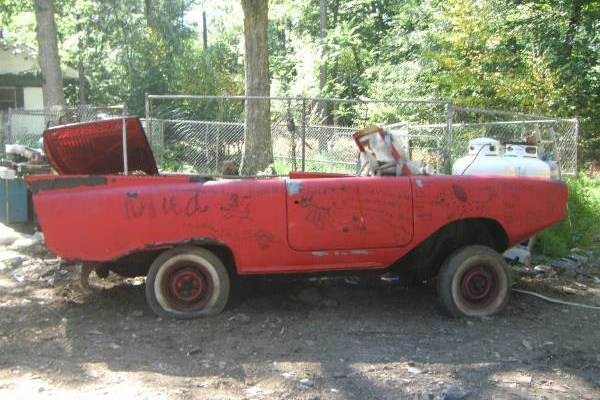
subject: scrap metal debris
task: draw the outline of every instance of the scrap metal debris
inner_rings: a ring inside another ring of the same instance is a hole
[[[50,173],[50,166],[42,150],[29,147],[17,144],[5,144],[5,151],[6,157],[0,163],[0,177],[6,179],[14,179],[25,174],[36,173]]]

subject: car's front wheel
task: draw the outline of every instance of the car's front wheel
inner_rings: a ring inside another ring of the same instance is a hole
[[[438,295],[443,306],[450,315],[457,317],[484,317],[498,313],[504,308],[510,298],[511,280],[509,267],[499,253],[489,247],[477,245],[461,247],[448,257],[442,266],[438,276],[437,285]]]
[[[152,264],[148,272],[145,291],[148,304],[153,311],[160,316],[187,319],[218,314],[223,310],[229,297],[230,283],[229,276],[225,267],[218,257],[206,249],[189,246],[184,246],[169,250],[161,254]]]

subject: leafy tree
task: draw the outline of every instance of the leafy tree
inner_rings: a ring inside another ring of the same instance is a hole
[[[580,117],[581,153],[587,161],[600,158],[600,44],[600,2],[591,0],[371,0],[327,0],[327,41],[321,43],[319,13],[321,0],[270,0],[267,31],[269,73],[260,78],[264,85],[271,83],[271,94],[354,98],[365,97],[389,99],[408,98],[449,98],[459,104],[526,111],[568,117]],[[127,103],[134,113],[143,113],[143,93],[240,94],[244,88],[244,73],[240,45],[244,30],[240,13],[232,12],[244,3],[255,6],[254,1],[203,2],[211,16],[210,45],[203,51],[200,36],[184,19],[194,5],[193,0],[76,0],[54,0],[60,58],[76,69],[81,63],[86,77],[89,102],[96,104]],[[25,0],[0,0],[3,11],[0,22],[11,34],[11,39],[27,44],[35,42],[35,21],[32,3]],[[363,122],[365,111],[358,106],[331,108],[317,121],[341,125]],[[185,105],[184,113],[209,117],[240,110],[238,105],[225,111],[223,104],[207,103],[201,106]],[[401,118],[426,119],[435,114],[421,115],[418,109],[388,109],[369,113],[382,120]],[[77,87],[67,89],[67,102],[76,103]],[[320,70],[328,77],[323,88],[319,81]]]

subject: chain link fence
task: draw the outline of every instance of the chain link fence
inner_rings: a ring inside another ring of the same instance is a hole
[[[550,118],[551,117],[511,112],[454,106],[452,115],[451,142],[451,158],[455,159],[464,153],[469,140],[478,137],[487,137],[499,140],[502,143],[522,143],[533,139],[538,145],[538,155],[544,160],[552,160],[558,162],[562,175],[576,175],[577,168],[578,121],[574,119]]]
[[[269,97],[270,106],[272,147],[275,173],[283,175],[291,171],[335,172],[357,174],[361,166],[358,151],[351,135],[356,131],[374,125],[384,126],[398,137],[409,157],[435,173],[449,173],[453,162],[467,153],[467,144],[470,139],[484,137],[497,139],[504,143],[525,142],[533,136],[539,144],[542,158],[557,161],[563,175],[574,175],[577,170],[577,147],[578,123],[576,119],[565,119],[511,112],[458,106],[448,101],[332,99]],[[246,96],[187,96],[147,95],[144,126],[156,159],[161,171],[216,175],[236,174],[241,162],[244,146],[244,125]],[[47,126],[120,117],[128,111],[122,106],[101,107],[93,106],[82,106],[73,108],[36,110],[12,109],[5,112],[1,142],[21,144],[36,148],[42,148],[42,133]]]
[[[309,171],[357,173],[360,167],[358,150],[351,136],[355,131],[374,124],[388,125],[396,134],[408,136],[415,142],[413,156],[424,162],[434,154],[440,154],[443,136],[443,130],[434,134],[421,128],[422,123],[428,121],[444,121],[446,104],[440,101],[375,101],[270,97],[271,133],[274,167],[277,174],[286,174],[290,171]],[[239,167],[244,147],[244,115],[245,97],[187,96],[150,96],[146,100],[146,129],[159,167],[165,172],[188,172],[221,175],[231,166]]]
[[[564,175],[576,174],[577,167],[577,144],[578,124],[576,119],[563,119],[519,113],[457,106],[448,101],[431,101],[397,100],[391,101],[271,97],[260,97],[270,102],[271,132],[275,172],[282,175],[292,171],[359,173],[360,165],[358,151],[352,137],[352,132],[374,125],[384,126],[400,138],[409,157],[436,173],[448,173],[453,162],[467,153],[467,143],[471,138],[486,137],[497,139],[504,143],[525,142],[533,136],[541,145],[540,153],[544,158],[557,161]],[[146,95],[146,130],[161,171],[222,175],[228,175],[236,171],[240,164],[244,146],[244,105],[249,98],[241,96],[192,96]]]

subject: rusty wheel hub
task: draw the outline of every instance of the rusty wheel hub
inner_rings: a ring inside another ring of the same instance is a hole
[[[487,266],[479,265],[469,269],[462,277],[461,286],[461,294],[464,300],[474,306],[486,306],[493,300],[497,292],[497,280],[493,271],[492,271]]]
[[[192,264],[180,264],[172,267],[162,285],[162,290],[167,300],[174,308],[183,309],[199,308],[203,307],[210,298],[213,290],[212,282],[205,271],[201,266]]]
[[[185,268],[174,273],[171,279],[171,291],[177,300],[185,302],[192,302],[200,297],[206,285],[204,276],[192,268]]]

